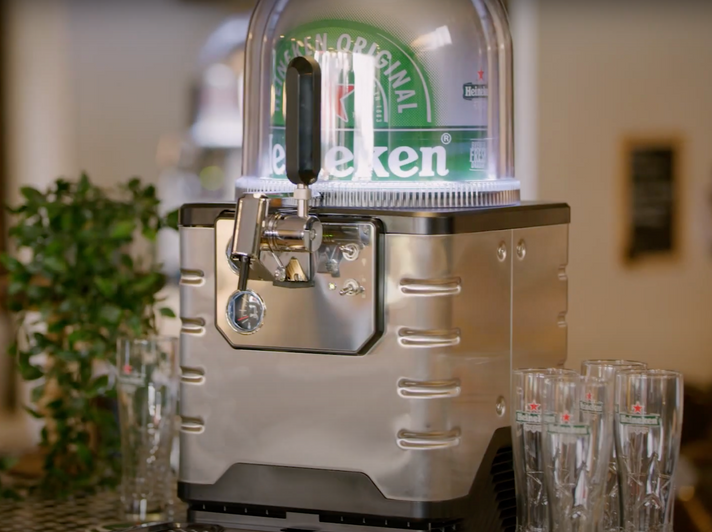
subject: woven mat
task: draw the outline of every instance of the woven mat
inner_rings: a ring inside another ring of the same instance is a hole
[[[106,532],[126,529],[134,525],[118,523],[118,499],[115,492],[103,492],[95,495],[61,501],[33,498],[18,502],[8,501],[0,501],[0,532]],[[176,503],[172,519],[184,520],[185,509],[182,503]]]

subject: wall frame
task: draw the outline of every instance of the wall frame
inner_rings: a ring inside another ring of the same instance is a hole
[[[626,137],[622,143],[621,168],[623,188],[622,195],[622,238],[621,251],[624,264],[630,266],[644,263],[677,260],[682,254],[682,229],[681,206],[683,179],[683,141],[678,134],[651,136],[642,135]]]

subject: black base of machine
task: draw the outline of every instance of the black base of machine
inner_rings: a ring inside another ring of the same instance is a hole
[[[504,427],[494,433],[468,495],[462,498],[448,501],[416,502],[386,499],[367,475],[359,473],[246,464],[235,464],[215,485],[201,485],[178,482],[179,497],[189,505],[189,519],[206,520],[206,514],[227,518],[228,515],[261,517],[284,521],[285,526],[277,529],[291,530],[286,521],[289,513],[317,515],[320,523],[326,523],[395,529],[441,531],[515,532],[516,524],[516,504],[510,428]]]

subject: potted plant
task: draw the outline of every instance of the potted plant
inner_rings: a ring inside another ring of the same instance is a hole
[[[56,180],[45,192],[29,187],[22,188],[23,204],[9,210],[14,217],[8,234],[15,255],[4,254],[2,261],[7,271],[7,305],[17,318],[18,339],[10,348],[22,379],[34,382],[28,413],[44,422],[40,445],[44,460],[43,476],[39,488],[55,497],[97,487],[115,485],[119,475],[118,466],[119,438],[117,421],[112,408],[114,389],[106,372],[97,371],[102,365],[113,361],[117,338],[123,335],[140,336],[156,333],[158,315],[176,317],[170,308],[160,308],[159,294],[167,280],[151,253],[137,254],[136,248],[141,242],[153,244],[159,231],[167,227],[177,228],[177,213],[161,216],[155,187],[134,179],[112,191],[106,191],[94,185],[85,174],[78,181]]]

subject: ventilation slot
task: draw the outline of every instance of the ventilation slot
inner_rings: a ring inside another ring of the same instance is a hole
[[[501,526],[502,532],[515,532],[516,528],[516,504],[515,483],[513,465],[513,456],[511,447],[502,447],[495,456],[492,463],[490,474],[494,490],[495,498]]]
[[[219,514],[247,515],[251,516],[272,518],[279,519],[286,519],[287,515],[283,509],[277,509],[268,507],[233,504],[205,503],[207,504],[197,504],[191,505],[190,510],[195,511],[202,511]]]
[[[389,528],[407,530],[435,532],[458,532],[464,529],[461,521],[456,521],[408,520],[401,518],[390,518],[356,515],[326,514],[319,514],[319,521],[325,523],[361,526],[380,528]]]

